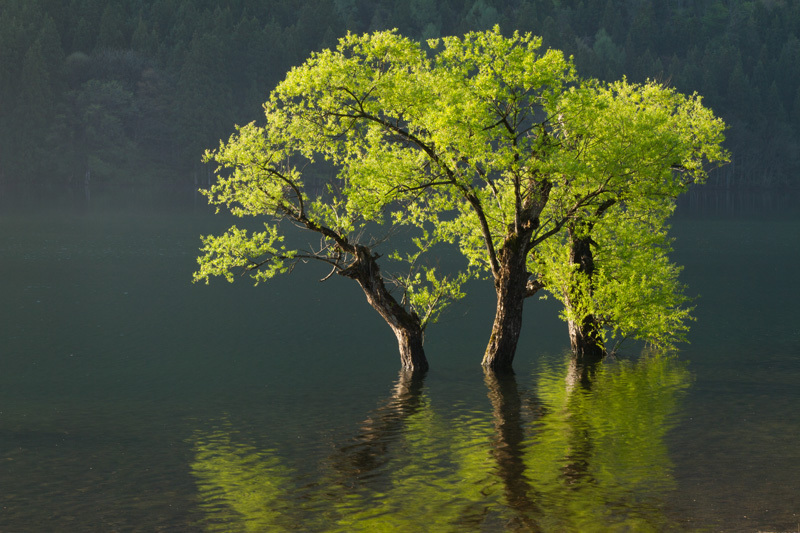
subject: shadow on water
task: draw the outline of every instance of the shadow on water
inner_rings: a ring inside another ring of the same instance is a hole
[[[692,380],[684,364],[671,357],[650,355],[635,361],[618,361],[580,369],[568,358],[561,364],[541,367],[531,378],[521,380],[512,373],[485,372],[484,378],[490,409],[472,410],[451,406],[435,406],[423,376],[401,373],[383,403],[364,418],[354,436],[341,443],[331,442],[332,452],[320,459],[312,480],[275,448],[261,447],[226,420],[210,430],[196,432],[193,438],[194,459],[191,465],[207,530],[224,531],[653,531],[686,530],[667,510],[665,502],[675,485],[664,439],[676,417],[681,396]]]

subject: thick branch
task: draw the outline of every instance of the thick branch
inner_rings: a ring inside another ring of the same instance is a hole
[[[485,214],[478,198],[472,192],[465,196],[478,217],[479,221],[489,257],[490,266],[494,279],[497,280],[500,276],[500,267],[493,241],[491,231]]]
[[[591,201],[606,191],[603,185],[592,192],[577,200],[575,203],[555,224],[551,229],[531,240],[528,246],[528,250],[532,249],[540,243],[560,231],[566,223],[572,219],[579,209],[588,205]]]

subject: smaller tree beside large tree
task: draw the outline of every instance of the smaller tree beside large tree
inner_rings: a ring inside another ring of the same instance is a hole
[[[695,95],[687,97],[657,84],[630,84],[623,80],[605,86],[590,81],[565,94],[559,106],[559,135],[570,161],[563,165],[576,180],[603,184],[603,194],[574,213],[560,236],[547,242],[542,253],[532,257],[531,269],[541,272],[544,288],[563,303],[573,353],[581,360],[596,361],[606,355],[610,340],[632,337],[665,349],[684,338],[690,314],[678,275],[681,269],[668,260],[671,249],[668,220],[675,208],[675,199],[691,185],[705,181],[707,166],[724,162],[728,156],[721,146],[724,125]]]

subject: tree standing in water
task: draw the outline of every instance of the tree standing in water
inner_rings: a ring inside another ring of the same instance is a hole
[[[683,339],[690,316],[678,277],[680,268],[669,261],[671,242],[668,236],[668,219],[674,210],[676,197],[705,178],[707,164],[725,162],[728,156],[721,146],[724,124],[694,96],[688,97],[656,84],[632,85],[623,81],[601,86],[591,81],[567,94],[560,104],[560,135],[573,158],[569,172],[577,178],[601,182],[605,190],[599,201],[580,209],[566,225],[566,230],[559,238],[549,240],[540,254],[533,256],[532,269],[543,272],[545,289],[563,303],[572,350],[578,359],[590,363],[605,357],[610,339],[630,337],[644,340],[657,347],[666,348]]]
[[[376,147],[375,131],[358,124],[332,124],[329,117],[317,113],[313,107],[322,103],[296,92],[300,84],[311,83],[326,70],[332,91],[337,93],[331,75],[389,102],[385,95],[408,83],[404,78],[408,68],[422,68],[426,58],[416,43],[389,33],[342,39],[338,52],[324,51],[290,72],[265,105],[266,125],[245,125],[215,151],[206,153],[205,160],[218,164],[219,180],[204,192],[211,204],[228,207],[234,215],[266,218],[263,232],[251,232],[233,226],[224,235],[204,237],[195,281],[208,281],[210,276],[221,275],[232,281],[234,270],[248,274],[258,282],[289,271],[299,262],[318,261],[331,266],[329,277],[335,274],[357,281],[369,303],[391,327],[397,339],[403,370],[424,371],[429,367],[423,348],[423,332],[449,301],[463,296],[460,288],[467,275],[439,276],[435,268],[423,262],[434,241],[423,232],[408,239],[394,239],[410,252],[402,253],[399,247],[389,249],[388,258],[397,268],[387,275],[379,266],[380,250],[386,249],[390,230],[384,229],[387,210],[409,208],[404,187],[405,167],[384,166],[384,156]],[[316,236],[319,244],[286,246],[287,229],[296,226]],[[332,168],[335,176],[326,189],[308,186],[308,174],[330,172]],[[355,54],[349,62],[344,60],[347,53]]]
[[[336,273],[355,279],[398,337],[404,368],[425,368],[421,331],[451,301],[462,295],[461,286],[468,278],[485,276],[492,280],[497,297],[495,319],[482,363],[489,368],[511,367],[521,331],[524,301],[547,286],[563,299],[576,331],[594,335],[592,320],[602,316],[612,328],[618,316],[596,306],[609,304],[598,297],[596,267],[614,261],[595,262],[588,254],[608,215],[627,221],[643,215],[657,230],[662,226],[654,200],[682,190],[665,186],[674,181],[686,185],[703,177],[703,163],[721,159],[722,123],[694,97],[687,98],[657,85],[580,83],[571,61],[555,50],[540,51],[541,39],[529,35],[505,37],[497,29],[427,42],[430,50],[393,32],[344,37],[335,51],[324,50],[290,72],[265,103],[266,127],[246,126],[207,158],[232,171],[207,192],[212,203],[229,206],[235,214],[273,217],[321,235],[317,250],[284,249],[280,223],[268,225],[265,233],[252,234],[233,228],[223,237],[207,237],[197,279],[231,274],[231,269],[244,268],[259,280],[286,271],[300,258],[328,262]],[[377,238],[367,230],[386,224],[405,226],[412,235],[412,252],[403,252],[409,244],[396,241],[390,257],[405,266],[407,274],[389,276],[402,290],[399,300],[387,289],[377,263]],[[468,262],[464,269],[442,276],[423,262],[424,255],[441,243],[456,244]],[[334,169],[335,174],[327,193],[311,199],[303,185],[300,166],[318,161]],[[566,242],[572,251],[566,258],[559,251]],[[633,247],[648,247],[647,241],[636,240]],[[638,139],[639,129],[649,134]]]

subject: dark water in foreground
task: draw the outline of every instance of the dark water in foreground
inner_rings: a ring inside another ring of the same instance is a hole
[[[641,356],[638,349],[600,368],[590,384],[578,382],[565,356],[566,334],[549,301],[530,301],[514,376],[484,375],[479,364],[492,316],[492,295],[483,284],[430,331],[426,345],[432,369],[422,380],[399,374],[394,339],[349,280],[316,281],[327,273],[310,266],[256,288],[247,282],[191,285],[199,234],[222,230],[231,222],[199,208],[122,207],[93,198],[91,208],[6,209],[0,216],[0,531],[800,531],[800,281],[800,216],[797,211],[699,214],[687,211],[675,220],[676,260],[683,263],[691,294],[700,294],[690,343],[675,357]]]

